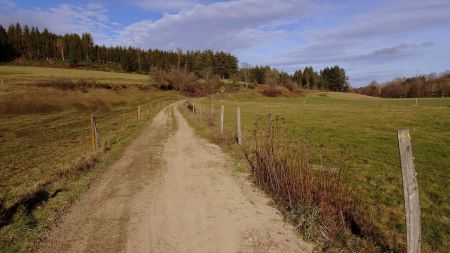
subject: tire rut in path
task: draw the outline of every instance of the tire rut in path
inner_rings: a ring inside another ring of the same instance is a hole
[[[171,106],[174,114],[161,112],[131,145],[126,150],[121,158],[103,175],[62,220],[62,224],[52,231],[42,249],[46,252],[212,252],[309,252],[313,249],[310,244],[303,242],[295,233],[292,226],[284,223],[281,216],[276,209],[268,205],[269,199],[258,191],[246,180],[233,174],[230,166],[231,160],[220,148],[197,136],[177,109],[177,104]],[[156,170],[152,167],[151,158],[155,150],[145,148],[155,136],[162,136],[172,118],[176,120],[177,130],[163,142],[160,168]]]

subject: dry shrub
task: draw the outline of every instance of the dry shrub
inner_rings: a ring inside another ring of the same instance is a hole
[[[43,113],[44,114],[58,112],[74,108],[82,111],[87,110],[101,110],[106,111],[110,110],[110,106],[103,100],[101,98],[95,97],[84,98],[77,94],[71,91],[45,90],[37,90],[39,89],[32,90],[31,89],[24,91],[7,93],[0,96],[0,115],[14,115],[37,114]]]
[[[364,238],[369,238],[374,244],[385,249],[392,249],[373,224],[361,203],[357,202],[357,195],[349,189],[344,182],[344,172],[352,158],[344,148],[338,152],[333,152],[322,146],[316,147],[310,142],[308,136],[303,136],[301,141],[293,137],[282,118],[269,116],[258,118],[254,134],[255,140],[255,147],[246,153],[256,185],[273,195],[290,220],[304,233],[305,237],[311,239],[322,238],[327,241],[336,242],[346,234],[351,234]]]
[[[57,179],[63,179],[75,176],[80,176],[82,173],[87,171],[91,169],[99,162],[100,162],[101,155],[100,153],[96,153],[91,155],[83,156],[76,161],[73,166],[71,166],[68,168],[64,170],[60,170],[55,173],[56,180]]]
[[[304,96],[303,92],[300,90],[292,87],[292,90],[286,87],[279,86],[271,87],[263,85],[259,85],[256,87],[256,91],[265,96],[270,97],[281,97],[279,96],[288,97],[300,97]]]
[[[213,137],[213,142],[222,145],[232,145],[236,143],[237,143],[236,133],[235,133],[234,129],[226,128],[224,128],[224,132],[222,135],[218,130],[216,133]]]
[[[154,91],[155,89],[155,87],[151,85],[146,85],[138,84],[137,87],[139,90],[146,91]]]
[[[298,84],[296,82],[289,80],[284,84],[284,88],[285,87],[290,91],[294,91],[298,90]]]
[[[220,88],[224,85],[222,81],[219,77],[215,76],[214,76],[207,80],[198,80],[194,82],[189,85],[185,85],[184,88],[184,94],[188,96],[194,97],[205,96],[210,95],[220,90]]]
[[[260,91],[264,96],[271,97],[278,97],[282,95],[282,94],[281,90],[278,89],[274,87],[269,87],[265,89],[263,89]]]
[[[200,80],[196,74],[187,71],[183,69],[175,70],[177,69],[167,72],[156,68],[151,70],[151,75],[153,80],[159,89],[164,90],[177,90],[184,93],[184,95],[195,97],[204,96],[211,94],[218,91],[221,86],[223,86],[223,83],[219,77],[213,76],[205,80]]]
[[[196,82],[198,78],[194,73],[186,71],[187,70],[181,69],[179,70],[174,70],[165,74],[165,78],[169,85],[175,89],[182,91]]]
[[[80,90],[85,92],[89,89],[101,88],[104,89],[118,89],[124,87],[119,85],[116,86],[111,84],[103,83],[98,83],[94,80],[82,80],[74,81],[66,79],[55,79],[53,80],[44,80],[29,84],[29,85],[34,87],[49,88],[53,88],[63,90]]]

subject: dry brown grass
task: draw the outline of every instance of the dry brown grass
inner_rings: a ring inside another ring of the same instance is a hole
[[[254,134],[254,139],[245,141],[247,144],[239,148],[239,152],[244,151],[251,168],[251,173],[255,184],[271,195],[289,222],[293,223],[305,239],[318,242],[322,252],[403,252],[405,248],[403,241],[391,234],[385,232],[375,225],[374,218],[368,213],[369,207],[359,200],[361,193],[350,187],[348,181],[347,170],[355,158],[346,148],[341,146],[338,150],[326,148],[324,145],[316,146],[312,140],[312,132],[300,135],[286,125],[282,118],[274,116],[271,122],[268,115],[257,119]],[[200,105],[196,103],[196,114],[192,115],[193,104],[186,102],[187,115],[200,121],[202,125],[210,126],[201,130],[214,142],[227,147],[236,146],[235,129],[224,127],[224,135],[220,134],[216,123],[218,116],[211,117],[211,108],[202,106],[200,114]],[[213,119],[214,124],[209,123]]]
[[[340,247],[349,251],[402,251],[395,245],[391,245],[374,225],[371,218],[366,213],[363,205],[357,201],[357,193],[351,190],[344,182],[345,169],[352,160],[351,155],[343,148],[338,152],[332,152],[323,146],[315,147],[306,135],[301,139],[294,139],[285,125],[283,119],[271,115],[262,117],[257,120],[254,134],[255,146],[247,151],[246,155],[251,167],[251,171],[256,184],[267,192],[271,194],[286,214],[288,219],[302,232],[307,239],[321,239],[325,242],[322,249],[326,251],[328,246]],[[348,245],[351,240],[342,238],[353,236],[357,238],[367,239]],[[346,245],[341,245],[342,241]]]
[[[58,213],[90,184],[95,176],[120,155],[121,151],[144,124],[166,105],[181,97],[173,92],[150,91],[131,85],[125,88],[111,89],[99,87],[82,89],[91,85],[74,86],[51,82],[42,84],[10,85],[7,91],[0,91],[0,167],[3,171],[0,175],[0,247],[2,252],[20,252],[45,229],[48,223]],[[99,153],[91,153],[90,140],[89,117],[93,112],[96,116],[100,140],[105,143],[104,147]],[[137,121],[136,113],[139,104],[143,120]]]
[[[290,90],[288,88],[280,86],[272,87],[264,85],[257,85],[255,89],[257,92],[265,96],[270,97],[300,97],[304,96],[304,95],[301,90],[294,89]]]
[[[94,81],[72,81],[61,79],[62,80],[41,81],[30,83],[26,85],[17,85],[12,89],[7,92],[0,92],[0,115],[46,114],[68,110],[85,111],[109,111],[111,108],[127,104],[129,100],[125,96],[136,96],[137,102],[141,102],[145,100],[145,94],[140,91],[150,92],[155,90],[150,86],[142,86],[112,85],[101,83],[97,83]]]

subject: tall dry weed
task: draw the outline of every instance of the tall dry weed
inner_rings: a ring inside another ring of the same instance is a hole
[[[285,213],[287,217],[304,235],[308,239],[322,238],[329,242],[339,244],[345,235],[354,235],[368,240],[364,247],[370,244],[372,249],[395,250],[394,246],[388,245],[387,241],[373,224],[372,220],[364,210],[364,206],[358,201],[357,193],[353,192],[344,182],[345,171],[353,158],[345,148],[341,148],[338,152],[334,152],[321,145],[313,145],[308,135],[299,136],[290,129],[282,118],[276,116],[268,115],[259,118],[256,123],[254,133],[255,143],[254,147],[247,151],[246,155],[251,167],[251,172],[256,184],[274,197]]]

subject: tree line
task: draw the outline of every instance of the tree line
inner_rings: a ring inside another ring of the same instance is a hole
[[[354,90],[356,92],[364,95],[388,98],[407,98],[430,97],[443,97],[450,94],[450,71],[448,71],[438,75],[438,74],[421,75],[407,78],[397,78],[382,84],[380,84],[375,81],[371,81],[368,85]]]
[[[190,51],[184,52],[180,50],[172,51],[166,51],[155,49],[145,50],[138,48],[117,46],[111,47],[96,45],[91,33],[75,34],[58,35],[45,29],[41,32],[38,28],[16,23],[11,25],[6,29],[0,25],[0,62],[9,62],[15,60],[33,62],[45,62],[57,65],[67,65],[71,67],[86,67],[103,70],[122,71],[126,72],[149,73],[152,68],[168,71],[181,68],[202,77],[208,78],[213,75],[228,78],[238,71],[238,58],[226,52],[214,52],[210,50],[200,51]]]
[[[344,69],[338,66],[330,67],[317,71],[311,67],[307,67],[303,70],[299,69],[292,75],[268,66],[251,66],[244,63],[239,69],[237,57],[227,52],[207,50],[199,51],[183,51],[179,49],[172,51],[153,49],[145,50],[133,47],[111,46],[98,45],[94,43],[94,37],[89,33],[76,34],[72,33],[61,35],[50,32],[45,28],[41,31],[36,27],[31,27],[17,23],[11,25],[6,29],[0,25],[0,62],[14,62],[18,64],[39,64],[53,66],[76,67],[83,67],[100,70],[151,74],[158,77],[153,79],[160,80],[162,87],[180,87],[179,82],[193,79],[191,72],[198,78],[209,80],[214,78],[231,79],[245,83],[266,84],[273,86],[284,86],[292,90],[300,88],[322,90],[345,91],[349,89],[348,78]]]
[[[253,67],[247,64],[244,64],[239,71],[240,80],[247,82],[262,84],[267,84],[273,86],[284,86],[290,89],[297,88],[301,88],[319,90],[344,91],[348,91],[350,87],[346,73],[344,69],[338,66],[331,67],[327,67],[319,71],[314,70],[314,68],[310,66],[304,68],[304,70],[298,69],[291,75],[287,73],[268,66],[255,66]]]

